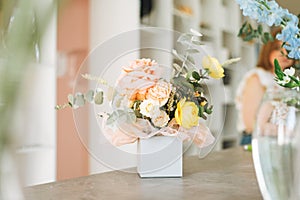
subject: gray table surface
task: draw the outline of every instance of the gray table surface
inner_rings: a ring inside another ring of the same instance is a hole
[[[92,200],[97,199],[106,200],[123,199],[121,200],[159,199],[168,200],[185,199],[194,200],[192,199],[233,200],[237,199],[250,200],[262,199],[256,179],[253,165],[251,152],[244,151],[241,147],[213,152],[204,159],[200,159],[195,156],[190,156],[184,157],[184,176],[181,178],[153,178],[141,179],[137,174],[115,171],[93,175],[62,181],[28,187],[24,191],[26,200]]]

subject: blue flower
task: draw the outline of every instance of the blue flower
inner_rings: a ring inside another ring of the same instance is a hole
[[[243,11],[243,15],[251,18],[255,20],[259,23],[263,23],[269,26],[282,26],[282,32],[275,37],[279,40],[282,40],[285,44],[285,46],[288,51],[288,57],[293,58],[300,59],[300,31],[298,27],[299,22],[298,17],[292,14],[286,9],[281,8],[276,2],[275,0],[236,0],[240,7]]]
[[[295,39],[295,35],[299,34],[299,30],[298,27],[293,24],[288,24],[282,29],[281,33],[277,34],[276,38],[279,40],[283,40],[282,41],[291,43],[290,39],[291,41],[294,37]]]
[[[296,27],[298,25],[299,21],[298,17],[290,13],[286,10],[286,14],[285,14],[284,18],[286,18],[289,24],[294,24]]]
[[[288,57],[298,59],[300,59],[300,38],[292,37],[291,37],[287,44],[286,43],[283,47],[290,53],[288,53]]]
[[[299,48],[295,48],[291,50],[288,54],[288,57],[298,59],[300,59],[300,48],[298,47]]]
[[[243,15],[246,16],[251,16],[253,18],[257,19],[258,7],[257,3],[256,1],[242,0],[236,0],[237,2],[240,6],[240,7],[243,11]]]
[[[278,8],[275,13],[274,11],[272,14],[274,18],[274,22],[273,25],[277,26],[281,25],[282,21],[283,23],[283,18],[288,15],[288,11],[286,9]]]

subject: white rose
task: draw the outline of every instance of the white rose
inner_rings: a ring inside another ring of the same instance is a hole
[[[159,109],[160,105],[159,107],[159,103],[160,102],[156,101],[150,99],[148,100],[144,100],[140,105],[140,113],[145,116],[148,117],[152,118],[152,117],[156,115],[161,111]]]
[[[167,125],[169,120],[170,120],[169,116],[168,115],[165,111],[161,110],[160,110],[158,115],[154,116],[151,120],[154,125],[154,126],[159,127],[163,127]]]

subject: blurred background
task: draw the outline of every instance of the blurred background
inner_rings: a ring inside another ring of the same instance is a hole
[[[18,118],[22,122],[19,129],[25,136],[18,148],[18,156],[22,166],[21,171],[25,185],[32,185],[78,177],[110,170],[98,162],[89,154],[78,135],[71,108],[57,112],[53,107],[57,104],[61,104],[67,101],[67,95],[73,92],[76,77],[81,64],[90,52],[100,44],[118,34],[142,27],[160,27],[182,32],[187,32],[192,28],[204,34],[203,41],[214,47],[214,54],[221,62],[234,57],[242,57],[241,61],[233,67],[225,69],[226,76],[223,80],[212,85],[214,95],[218,95],[220,89],[225,91],[225,98],[217,98],[214,107],[218,117],[214,123],[223,125],[222,134],[215,148],[217,150],[238,146],[239,135],[236,129],[236,113],[234,101],[236,87],[242,76],[247,71],[255,66],[260,43],[246,43],[237,37],[240,26],[245,21],[235,0],[65,0],[52,16],[44,33],[42,41],[36,49],[35,55],[38,59],[35,66],[22,90],[26,95],[26,99],[19,107]],[[86,112],[80,116],[81,126],[93,137],[97,132],[97,126],[89,121],[90,113]],[[294,14],[300,13],[300,7],[299,0],[277,0],[278,3]],[[154,38],[144,37],[140,34],[136,45],[143,41],[152,42],[158,42],[160,38]],[[135,161],[127,160],[123,162],[123,168],[135,166]],[[50,4],[52,0],[43,0],[38,4]],[[169,46],[174,47],[173,40],[169,40]],[[83,89],[87,86],[82,84]]]

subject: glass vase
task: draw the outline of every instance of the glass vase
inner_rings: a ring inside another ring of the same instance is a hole
[[[255,129],[253,135],[252,145],[253,151],[253,158],[256,175],[261,193],[265,200],[289,200],[300,199],[299,190],[299,176],[300,166],[299,151],[300,145],[299,141],[300,113],[300,93],[295,90],[270,90],[266,92],[259,109],[257,116]]]

